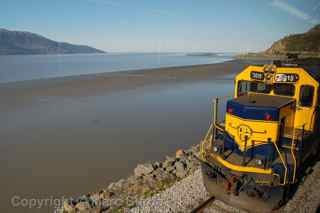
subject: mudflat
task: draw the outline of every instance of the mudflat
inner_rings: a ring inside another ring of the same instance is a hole
[[[77,76],[25,81],[10,83],[4,83],[0,84],[0,95],[2,98],[2,103],[0,107],[6,106],[10,108],[14,105],[20,103],[22,96],[24,101],[31,97],[40,96],[79,96],[97,94],[103,94],[116,91],[132,89],[149,85],[188,82],[192,82],[202,80],[213,80],[225,75],[237,73],[248,64],[240,60],[234,60],[222,63],[202,65],[198,65],[177,67],[150,69],[97,74],[81,75]]]
[[[15,196],[30,199],[62,198],[62,196],[74,196],[102,188],[110,182],[124,177],[133,172],[133,168],[139,163],[164,159],[166,155],[173,154],[177,148],[187,148],[193,144],[197,144],[206,132],[210,119],[210,103],[213,96],[233,94],[233,83],[232,76],[243,69],[247,64],[240,61],[230,61],[223,63],[217,64],[143,70],[108,73],[0,84],[0,118],[0,159],[2,171],[0,175],[0,186],[3,190],[1,198],[1,211],[6,212],[36,212],[38,209],[28,209],[21,207],[13,207],[11,199]]]

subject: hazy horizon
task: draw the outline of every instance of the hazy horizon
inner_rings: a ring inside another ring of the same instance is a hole
[[[117,0],[72,0],[68,1],[58,0],[53,2],[37,0],[24,1],[14,0],[3,0],[0,16],[2,23],[0,27],[10,30],[27,31],[35,33],[56,41],[87,45],[109,52],[215,52],[255,52],[265,50],[275,41],[287,35],[306,31],[319,22],[320,16],[320,2],[316,0],[305,2],[297,0],[283,0],[261,1],[244,0],[238,1],[207,0],[199,1],[190,0],[173,2],[166,0],[159,2],[152,2],[145,0],[133,1]]]

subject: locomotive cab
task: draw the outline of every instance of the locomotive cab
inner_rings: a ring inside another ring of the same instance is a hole
[[[299,181],[305,167],[319,151],[319,107],[319,92],[320,66],[307,67],[300,64],[278,64],[278,66],[273,64],[262,66],[249,66],[235,77],[235,93],[233,98],[226,103],[225,118],[223,122],[217,120],[219,98],[215,99],[213,121],[200,147],[200,157],[203,162],[202,169],[204,183],[208,192],[217,198],[230,204],[250,211],[267,212],[277,208],[287,200],[289,195],[289,188]]]

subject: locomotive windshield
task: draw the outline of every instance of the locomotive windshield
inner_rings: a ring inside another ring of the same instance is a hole
[[[263,83],[264,82],[248,81],[239,81],[238,91],[238,95],[240,96],[245,94],[248,92],[262,93],[266,94],[270,93],[272,88],[271,85]]]
[[[281,83],[277,83],[273,85],[273,89],[275,94],[277,95],[290,96],[294,96],[295,94],[295,86],[293,84]]]
[[[272,85],[271,84],[267,84],[263,82],[251,81],[247,81],[241,80],[243,81],[239,81],[238,88],[238,96],[241,96],[249,92],[259,93],[268,94],[273,90],[274,94],[278,95],[287,96],[294,96],[295,94],[295,87],[293,84],[285,83],[276,83]]]

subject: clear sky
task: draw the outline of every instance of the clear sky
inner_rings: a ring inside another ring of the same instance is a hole
[[[90,45],[108,51],[223,51],[234,52],[259,51],[269,47],[273,42],[288,34],[304,32],[320,21],[320,0],[49,0],[0,0],[0,28],[35,32],[55,40]]]

